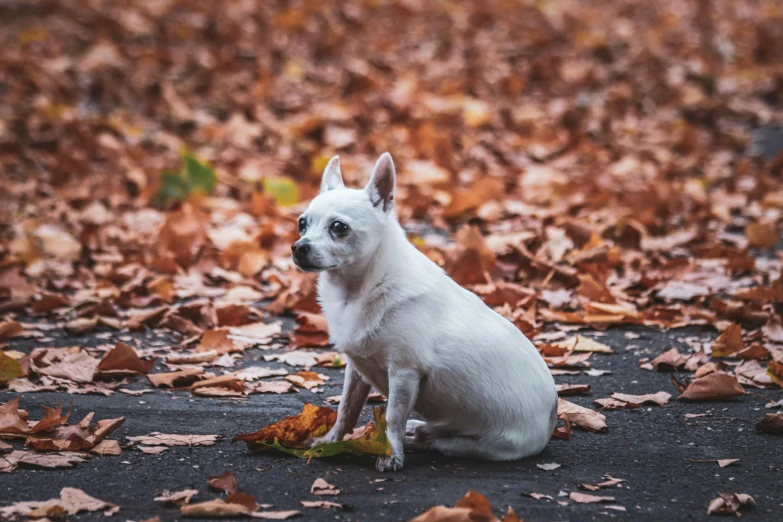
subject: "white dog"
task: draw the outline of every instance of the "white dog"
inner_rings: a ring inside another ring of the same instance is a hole
[[[483,303],[477,296],[458,285],[408,241],[394,213],[395,169],[391,156],[387,152],[378,159],[366,189],[345,189],[337,155],[326,166],[319,193],[298,221],[301,238],[292,247],[294,262],[304,271],[319,271],[318,296],[329,327],[331,341],[347,358],[343,396],[334,428],[313,443],[340,441],[355,425],[372,386],[388,397],[387,432],[392,454],[378,458],[377,467],[381,471],[402,469],[405,446],[433,448],[447,455],[495,460],[514,460],[540,453],[550,439],[556,419],[557,393],[553,378],[534,346],[515,326]],[[415,410],[426,422],[407,419]]]

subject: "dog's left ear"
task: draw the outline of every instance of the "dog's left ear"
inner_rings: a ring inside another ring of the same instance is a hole
[[[388,212],[394,207],[394,196],[396,180],[396,176],[394,164],[391,156],[388,152],[381,155],[377,161],[369,181],[365,189],[368,193],[373,206],[377,206],[382,205],[383,212]]]
[[[323,193],[328,191],[345,187],[340,168],[340,161],[339,156],[336,155],[331,158],[326,167],[321,182],[320,192]]]

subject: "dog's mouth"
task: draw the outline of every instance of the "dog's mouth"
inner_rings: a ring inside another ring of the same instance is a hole
[[[327,266],[322,266],[313,264],[308,260],[301,260],[294,257],[294,262],[298,268],[305,272],[318,272],[328,270],[335,267]]]

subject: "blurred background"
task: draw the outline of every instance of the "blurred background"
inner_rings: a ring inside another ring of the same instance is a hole
[[[26,277],[93,279],[80,266],[106,274],[127,262],[140,262],[170,274],[199,265],[202,273],[217,267],[253,278],[269,267],[285,270],[300,205],[315,195],[323,168],[330,157],[339,153],[348,183],[364,184],[379,153],[391,151],[399,174],[398,214],[415,242],[453,275],[464,284],[500,280],[578,285],[573,273],[556,268],[569,252],[600,245],[642,252],[642,241],[684,231],[686,236],[648,247],[664,251],[684,244],[748,248],[743,229],[757,221],[764,237],[750,246],[774,246],[783,198],[776,132],[783,115],[783,4],[776,0],[485,1],[194,1],[6,0],[0,4],[0,145],[3,264],[23,267]],[[475,225],[489,245],[467,232],[457,238],[481,269],[449,266],[453,234],[466,224]],[[593,275],[605,283],[612,271],[604,266]]]

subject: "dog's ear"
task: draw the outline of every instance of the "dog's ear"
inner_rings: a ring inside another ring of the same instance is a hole
[[[331,158],[326,167],[323,175],[320,190],[321,193],[336,189],[343,188],[345,187],[340,168],[340,161],[339,156],[336,155]]]
[[[365,189],[368,193],[373,206],[377,206],[382,205],[383,212],[388,212],[394,207],[394,196],[396,180],[396,176],[394,164],[391,156],[388,152],[381,155],[377,161],[369,181]]]

